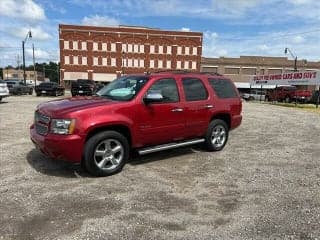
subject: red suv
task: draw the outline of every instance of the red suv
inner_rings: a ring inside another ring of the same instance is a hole
[[[165,72],[158,73],[135,75],[126,75],[115,80],[98,92],[96,96],[68,98],[40,104],[36,109],[34,123],[30,128],[31,140],[43,153],[53,158],[66,160],[76,163],[81,163],[92,174],[98,176],[107,176],[120,171],[129,157],[130,150],[137,150],[139,154],[145,154],[162,150],[199,143],[203,143],[209,151],[218,151],[223,149],[228,139],[228,132],[240,125],[242,118],[241,114],[242,104],[237,90],[232,82],[227,78],[220,75],[201,73],[190,73]]]

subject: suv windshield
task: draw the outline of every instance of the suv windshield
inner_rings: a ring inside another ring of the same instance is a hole
[[[99,96],[103,96],[109,98],[113,100],[128,101],[134,98],[136,95],[144,85],[149,79],[149,77],[147,76],[125,76],[117,79],[113,81],[109,84],[97,92],[98,97]]]

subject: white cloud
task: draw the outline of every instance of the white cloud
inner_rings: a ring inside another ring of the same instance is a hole
[[[39,26],[35,27],[29,27],[31,28],[26,27],[14,28],[8,29],[8,33],[11,35],[20,39],[24,39],[29,31],[30,30],[32,34],[32,39],[34,40],[45,41],[50,39],[53,37],[48,33],[46,32]]]
[[[191,31],[190,28],[184,27],[183,26],[180,30],[180,31],[189,32]]]
[[[95,15],[93,16],[87,17],[87,16],[82,19],[82,23],[83,25],[100,26],[114,26],[119,25],[119,21],[117,19],[106,16],[103,16]]]
[[[29,21],[33,21],[42,20],[46,19],[45,13],[43,8],[32,0],[1,0],[0,3],[0,15],[4,16],[17,18],[22,19]]]
[[[303,43],[305,40],[305,38],[300,35],[296,35],[298,36],[294,36],[292,39],[292,42],[298,44]]]

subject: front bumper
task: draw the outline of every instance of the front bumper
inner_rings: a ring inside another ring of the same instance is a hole
[[[49,134],[45,136],[38,134],[35,129],[34,124],[30,128],[30,133],[31,141],[35,144],[36,148],[46,155],[52,158],[61,160],[65,160],[74,163],[80,163],[81,161],[84,142],[82,137],[78,135],[65,135]]]
[[[9,92],[0,92],[0,96],[1,98],[8,97],[10,96]]]

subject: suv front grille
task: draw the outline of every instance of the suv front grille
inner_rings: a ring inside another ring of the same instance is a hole
[[[35,113],[35,128],[37,133],[41,135],[47,135],[49,130],[49,126],[50,118],[42,114],[37,111]]]

